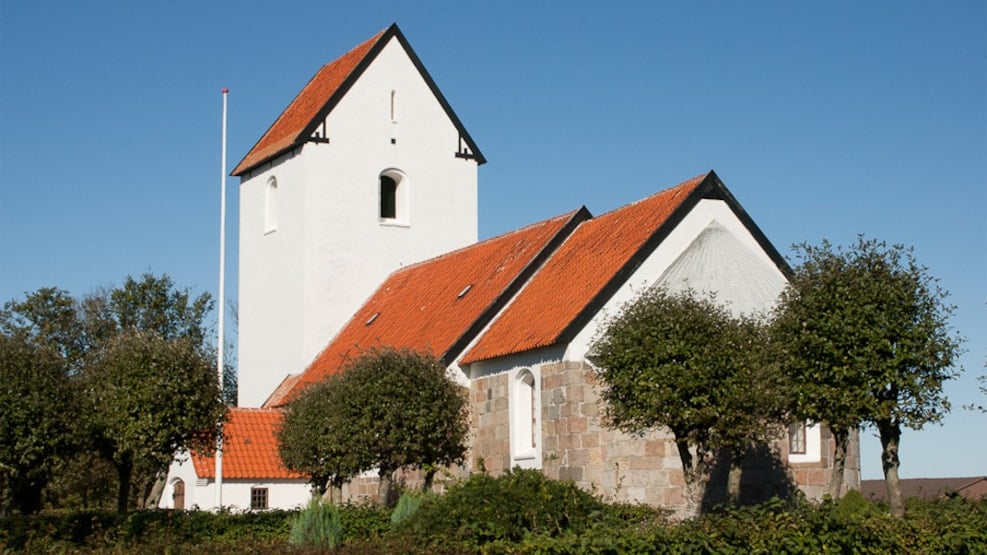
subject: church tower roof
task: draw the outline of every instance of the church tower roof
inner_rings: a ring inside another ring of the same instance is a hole
[[[459,132],[461,138],[478,164],[484,164],[486,160],[446,100],[396,24],[394,23],[340,57],[321,67],[239,163],[232,172],[232,176],[240,176],[265,163],[305,143],[312,135],[318,126],[334,108],[392,38],[399,42]]]

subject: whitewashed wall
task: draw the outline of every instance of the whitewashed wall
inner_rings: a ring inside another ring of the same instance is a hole
[[[251,489],[255,487],[268,487],[268,509],[292,509],[304,507],[312,497],[311,488],[306,480],[274,480],[256,479],[252,480],[228,479],[223,481],[223,506],[238,511],[249,511],[251,506]],[[211,479],[199,480],[195,473],[191,458],[182,462],[173,462],[166,479],[166,485],[159,502],[159,508],[174,508],[173,501],[174,487],[176,480],[181,479],[185,484],[185,510],[215,510],[216,488],[215,481]]]

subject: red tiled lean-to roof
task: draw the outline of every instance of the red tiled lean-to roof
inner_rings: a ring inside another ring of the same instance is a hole
[[[237,176],[286,151],[305,139],[302,134],[310,123],[328,103],[373,47],[389,29],[385,29],[334,61],[322,66],[237,166],[231,174]]]
[[[377,290],[311,365],[288,393],[278,398],[271,397],[265,406],[278,406],[290,401],[305,387],[337,372],[348,359],[371,347],[387,346],[427,351],[449,362],[515,292],[543,260],[579,222],[590,216],[583,208],[396,271]]]
[[[227,421],[224,426],[223,463],[223,479],[304,479],[304,475],[292,472],[285,468],[280,460],[277,435],[283,416],[281,410],[234,407],[230,409]],[[192,459],[196,475],[200,478],[208,478],[215,479],[215,457],[192,453]]]
[[[614,281],[622,281],[646,246],[655,247],[652,241],[671,220],[683,203],[708,180],[718,181],[714,173],[709,172],[647,198],[582,223],[562,245],[517,297],[464,356],[463,363],[469,363],[556,344],[564,339],[572,324],[595,302],[605,301],[603,294]]]

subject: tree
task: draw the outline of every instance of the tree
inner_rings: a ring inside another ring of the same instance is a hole
[[[130,498],[130,488],[135,473],[153,477],[166,470],[177,451],[191,449],[208,452],[214,447],[218,434],[218,425],[225,413],[212,360],[192,338],[181,338],[168,340],[153,332],[128,331],[115,336],[95,351],[87,362],[86,390],[89,409],[93,415],[92,426],[98,448],[117,470],[119,481],[117,505],[119,511],[126,511]]]
[[[774,336],[790,374],[800,416],[828,424],[836,439],[838,464],[829,491],[834,498],[839,493],[845,461],[847,434],[865,424],[876,426],[882,442],[882,465],[888,489],[892,515],[903,516],[904,507],[898,479],[901,426],[917,429],[940,420],[951,408],[943,392],[944,382],[957,376],[951,367],[960,353],[960,339],[952,334],[948,321],[954,307],[945,303],[948,295],[916,260],[912,250],[860,237],[849,249],[834,249],[827,241],[816,247],[803,244],[794,248],[800,263],[781,301],[774,326]]]
[[[3,501],[0,513],[5,512],[8,503],[23,513],[32,513],[41,509],[44,491],[64,460],[72,455],[78,446],[75,424],[79,416],[78,395],[74,375],[78,370],[83,347],[75,301],[67,292],[52,288],[44,288],[28,295],[21,301],[8,301],[0,312],[0,405],[0,495]]]
[[[191,437],[214,437],[223,412],[215,404],[219,398],[214,353],[204,319],[214,305],[207,292],[194,297],[189,290],[176,288],[169,276],[145,273],[138,280],[128,275],[122,286],[97,292],[86,297],[82,304],[91,345],[85,371],[94,425],[90,433],[96,448],[116,467],[119,478],[117,505],[121,511],[127,508],[132,485],[140,484],[137,506],[144,505],[155,484],[163,479],[172,456],[178,450],[188,447]],[[138,446],[136,436],[121,440],[120,430],[153,435],[144,447]],[[111,387],[113,404],[103,404],[104,387]],[[155,411],[142,410],[146,401],[156,395]],[[143,420],[134,423],[132,412],[141,414]],[[204,442],[197,442],[199,448],[205,448]]]
[[[76,447],[74,424],[78,415],[76,390],[70,378],[66,373],[63,359],[49,348],[32,342],[26,334],[14,334],[2,333],[0,337],[0,403],[0,475],[4,491],[1,496],[9,495],[11,504],[22,513],[34,513],[41,509],[43,492],[64,459],[72,454]]]
[[[751,383],[757,381],[756,374],[769,367],[760,364],[760,328],[756,320],[733,318],[727,309],[711,299],[700,298],[690,291],[672,296],[660,287],[645,291],[608,321],[594,345],[594,361],[600,368],[609,425],[632,434],[640,434],[661,426],[669,428],[674,436],[685,478],[687,509],[693,515],[698,514],[717,453],[724,449],[733,455],[732,464],[738,468],[746,446],[771,436],[776,409],[769,397],[760,398]]]
[[[436,467],[462,462],[466,448],[466,398],[462,389],[447,377],[444,365],[434,356],[405,349],[381,348],[371,350],[347,363],[340,372],[306,390],[288,407],[279,437],[282,460],[288,468],[308,474],[318,488],[340,484],[361,472],[377,469],[381,480],[381,499],[388,501],[391,476],[400,468],[426,469],[426,489]]]

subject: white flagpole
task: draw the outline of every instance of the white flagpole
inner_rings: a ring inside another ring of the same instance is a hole
[[[227,148],[227,97],[229,92],[228,88],[222,88],[223,105],[222,110],[222,148],[221,161],[220,238],[219,261],[218,324],[217,370],[218,380],[221,396],[223,391],[224,353],[225,276],[225,238],[226,216],[226,184],[227,164],[226,160]],[[216,511],[222,510],[222,488],[223,484],[222,461],[222,436],[221,433],[217,443],[215,461]]]

